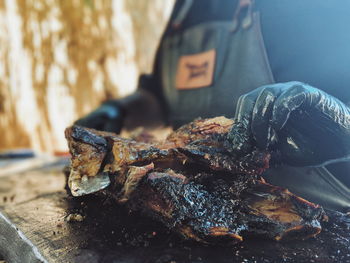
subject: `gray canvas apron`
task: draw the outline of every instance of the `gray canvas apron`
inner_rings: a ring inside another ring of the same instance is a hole
[[[162,87],[170,113],[170,120],[175,127],[193,120],[194,119],[200,117],[204,118],[222,115],[229,117],[233,117],[237,101],[239,96],[256,88],[264,84],[273,83],[272,75],[267,60],[261,36],[259,21],[257,14],[254,15],[244,28],[240,25],[238,29],[236,21],[220,21],[208,22],[193,26],[187,29],[169,35],[165,37],[161,46]],[[210,86],[193,89],[180,90],[175,87],[176,70],[178,66],[179,58],[188,55],[199,54],[209,50],[216,50],[216,56],[213,82]]]
[[[223,115],[227,117],[233,117],[238,98],[242,95],[263,85],[274,83],[265,48],[260,28],[260,21],[258,13],[251,13],[252,8],[248,6],[242,20],[238,21],[238,17],[243,17],[239,14],[240,10],[236,11],[233,21],[218,21],[202,23],[169,35],[164,38],[160,47],[161,55],[160,61],[162,70],[162,87],[169,110],[169,119],[175,128],[198,117],[206,118]],[[348,188],[339,181],[325,168],[301,168],[282,166],[284,167],[271,168],[265,173],[265,178],[268,182],[285,187],[291,191],[309,200],[320,204],[328,208],[341,210],[350,206],[350,197]],[[200,54],[210,50],[216,50],[216,57],[212,83],[208,86],[192,89],[177,89],[176,84],[176,73],[181,56]]]

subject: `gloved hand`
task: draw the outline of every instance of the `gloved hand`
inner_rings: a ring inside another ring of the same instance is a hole
[[[102,104],[95,110],[86,116],[76,121],[74,124],[89,128],[117,133],[121,130],[124,117],[124,112],[117,101],[111,101],[106,102]]]
[[[235,117],[237,124],[231,130],[228,137],[234,153],[241,154],[251,151],[254,146],[263,150],[267,149],[275,153],[274,157],[279,156],[279,162],[297,166],[311,166],[324,164],[342,159],[349,158],[350,154],[350,110],[344,103],[324,92],[301,82],[288,82],[263,86],[245,95],[241,96],[238,102]]]

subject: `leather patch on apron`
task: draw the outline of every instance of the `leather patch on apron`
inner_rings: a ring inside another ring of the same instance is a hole
[[[192,89],[206,87],[211,85],[213,81],[216,53],[215,49],[211,49],[211,50],[193,55],[189,55],[181,56],[178,62],[176,77],[176,81],[175,85],[177,89]]]

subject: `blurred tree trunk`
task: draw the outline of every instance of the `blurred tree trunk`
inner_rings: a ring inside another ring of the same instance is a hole
[[[96,107],[107,98],[123,96],[133,91],[136,87],[138,75],[143,72],[150,72],[156,47],[173,5],[173,0],[36,0],[0,0],[0,149],[27,147],[46,151],[65,150],[64,129],[76,119]]]

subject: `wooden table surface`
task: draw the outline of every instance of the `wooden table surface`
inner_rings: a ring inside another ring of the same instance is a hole
[[[7,262],[82,262],[86,263],[105,262],[153,262],[157,263],[202,262],[350,262],[350,219],[346,215],[329,212],[330,221],[324,224],[324,229],[318,237],[303,241],[278,242],[254,238],[249,239],[233,247],[222,247],[204,246],[200,244],[184,241],[157,223],[136,213],[131,214],[123,208],[102,200],[96,197],[75,199],[68,197],[64,190],[65,179],[62,170],[67,161],[63,159],[51,159],[39,165],[28,166],[23,170],[6,168],[7,172],[2,174],[0,169],[0,253]],[[73,212],[82,215],[84,219],[82,222],[66,222],[65,217]]]

